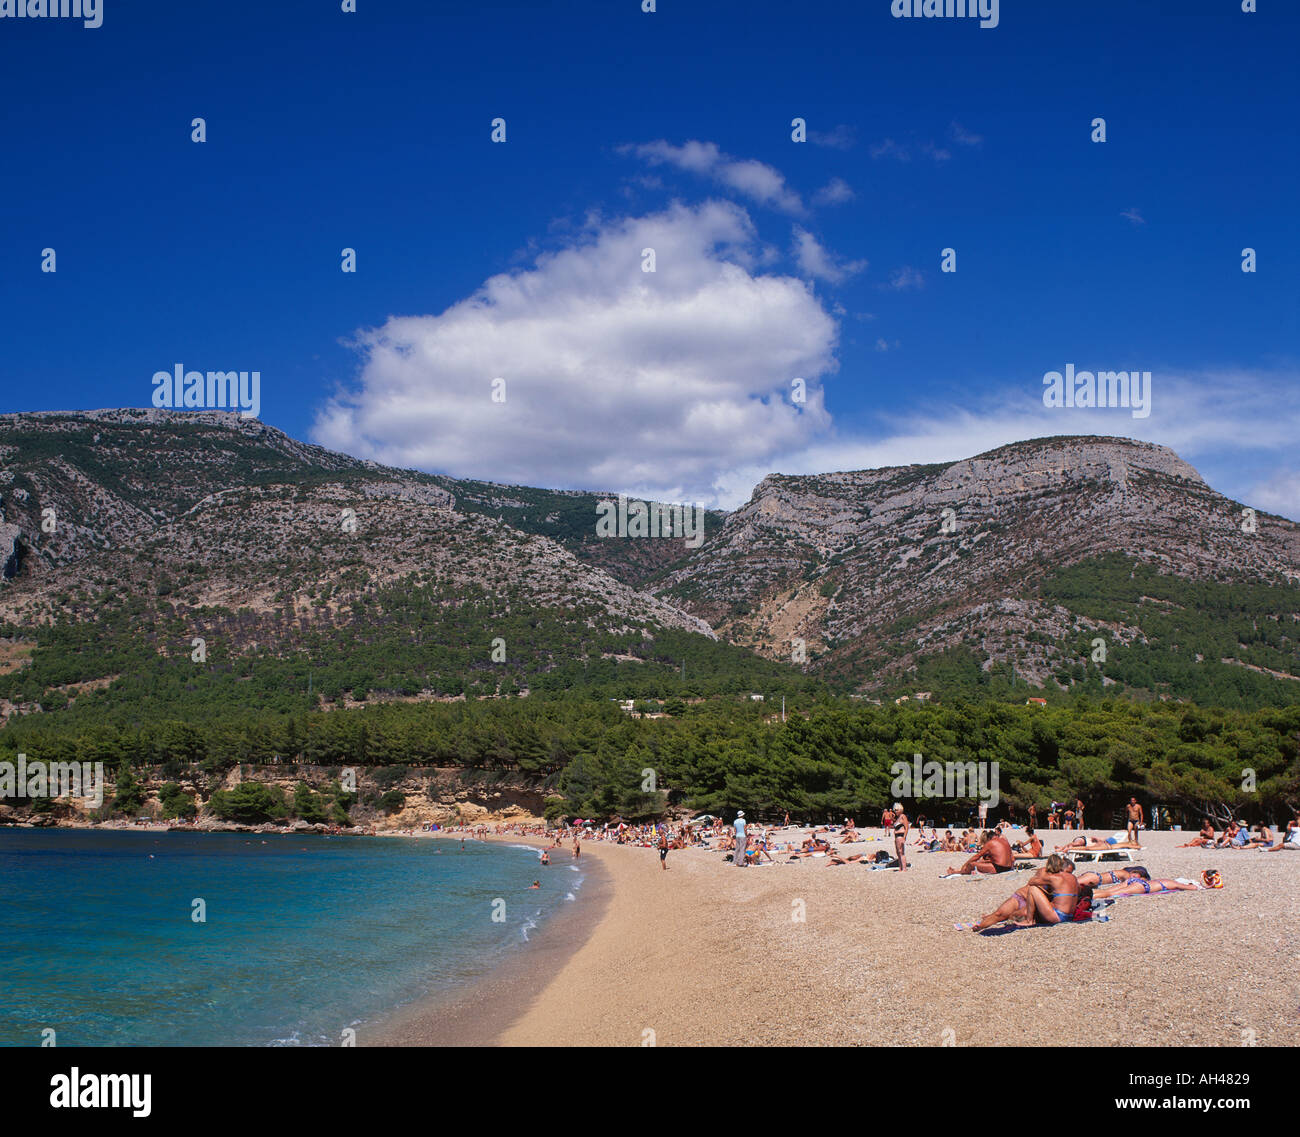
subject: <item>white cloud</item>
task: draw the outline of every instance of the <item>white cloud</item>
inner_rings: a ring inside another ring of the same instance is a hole
[[[316,416],[311,437],[324,445],[391,464],[505,482],[635,492],[671,499],[717,502],[734,491],[734,469],[768,466],[774,455],[799,448],[830,428],[818,378],[834,370],[838,326],[805,283],[788,276],[754,274],[763,252],[746,211],[732,203],[712,201],[694,208],[678,205],[652,216],[611,221],[594,218],[559,252],[542,254],[526,269],[491,277],[472,295],[437,315],[398,317],[356,336],[364,361],[356,387],[331,399]],[[807,403],[791,404],[791,380],[806,380]],[[656,250],[656,273],[640,271],[645,248]],[[491,401],[491,382],[506,379],[506,402]]]
[[[792,253],[802,274],[831,283],[838,283],[867,268],[867,260],[839,262],[811,233],[799,226],[795,226]]]
[[[1153,370],[1151,416],[1135,420],[1128,409],[1050,409],[1042,405],[1041,372],[1030,375],[1019,385],[999,385],[974,398],[958,390],[951,399],[934,400],[942,409],[881,418],[878,436],[841,437],[828,432],[800,451],[782,455],[774,469],[787,473],[811,473],[958,460],[1016,441],[1054,435],[1097,435],[1127,437],[1167,446],[1196,468],[1212,488],[1239,502],[1300,521],[1300,475],[1295,466],[1294,438],[1300,437],[1300,404],[1287,393],[1300,388],[1300,373],[1295,368],[1274,371],[1235,369],[1180,371],[1156,366]],[[1060,369],[1062,361],[1047,361],[1043,370]]]
[[[808,137],[811,142],[819,146],[841,150],[849,150],[855,143],[855,128],[841,123],[828,132],[810,131]]]
[[[845,180],[839,177],[833,177],[827,184],[814,195],[813,202],[818,205],[836,205],[846,203],[854,199],[855,195],[853,190]]]
[[[914,413],[877,418],[875,429],[838,433],[824,403],[820,379],[836,370],[839,306],[828,311],[803,280],[770,272],[773,249],[759,240],[747,211],[731,202],[710,201],[637,218],[587,218],[583,225],[552,235],[567,247],[538,255],[529,266],[490,278],[476,292],[437,315],[395,317],[356,336],[364,357],[357,384],[319,409],[311,437],[321,444],[395,465],[528,485],[595,489],[731,507],[743,502],[768,472],[810,473],[955,460],[1026,438],[1065,434],[1118,435],[1166,445],[1195,466],[1215,489],[1247,505],[1300,520],[1300,480],[1294,441],[1300,434],[1300,368],[1182,370],[1139,359],[1043,359],[1012,382],[955,381],[949,396],[928,388]],[[1151,416],[1135,419],[1128,410],[1052,409],[1042,406],[1042,375],[1069,362],[1081,367],[1152,370]],[[856,268],[836,263],[810,233],[796,226],[796,256],[804,273],[824,279]],[[919,287],[922,277],[914,268],[897,270],[891,287]],[[807,381],[807,404],[791,404],[791,379]],[[491,401],[491,380],[506,379],[507,401]],[[642,273],[642,249],[655,249],[657,272]],[[875,347],[893,352],[900,343],[882,336]]]
[[[881,286],[899,291],[924,288],[924,276],[921,271],[909,266],[904,266],[892,272],[888,284]]]
[[[783,175],[773,167],[753,159],[737,159],[723,153],[717,145],[711,142],[689,141],[677,147],[662,139],[654,142],[620,148],[621,153],[631,153],[652,165],[670,165],[695,174],[708,177],[762,205],[796,215],[802,215],[805,211],[799,195],[787,186]]]
[[[1146,221],[1139,210],[1135,208],[1131,208],[1121,212],[1121,216],[1129,220],[1135,225],[1145,225]]]
[[[870,148],[871,157],[875,159],[886,157],[890,157],[903,162],[910,161],[911,156],[908,148],[897,143],[891,138],[886,139]]]
[[[931,158],[935,163],[940,165],[950,160],[953,154],[950,150],[930,140],[910,143],[900,143],[891,138],[887,138],[869,148],[870,155],[874,159],[888,158],[905,163],[910,162],[917,151]],[[962,138],[953,138],[965,145],[979,144],[967,142]],[[978,138],[978,136],[966,135],[965,138]]]
[[[1300,521],[1300,469],[1279,470],[1270,478],[1251,487],[1241,499],[1266,511]]]
[[[961,145],[971,147],[979,147],[983,142],[983,136],[968,131],[959,123],[954,121],[950,124],[949,136],[953,141]]]

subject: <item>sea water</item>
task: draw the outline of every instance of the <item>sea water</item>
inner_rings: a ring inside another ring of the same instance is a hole
[[[40,1045],[50,1029],[57,1045],[339,1045],[351,1029],[363,1045],[366,1025],[410,1000],[466,987],[526,945],[530,932],[577,895],[586,874],[563,861],[540,867],[535,848],[452,840],[45,829],[0,831],[0,1045]]]

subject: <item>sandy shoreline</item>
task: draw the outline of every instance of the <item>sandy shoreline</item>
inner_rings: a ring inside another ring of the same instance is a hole
[[[689,1045],[693,1044],[1048,1045],[1295,1045],[1300,1042],[1300,855],[1177,849],[1188,833],[1144,833],[1145,850],[1135,855],[1157,877],[1195,876],[1208,866],[1224,873],[1225,889],[1120,901],[1107,922],[975,936],[952,927],[995,908],[1025,877],[939,880],[953,854],[917,853],[909,873],[869,871],[856,864],[831,867],[821,860],[738,870],[715,853],[692,850],[671,853],[665,873],[650,849],[584,842],[583,858],[600,862],[608,889],[585,913],[586,924],[555,925],[551,952],[501,978],[499,997],[465,1009],[458,1027],[427,1007],[410,1010],[395,1041],[416,1044],[495,1042],[502,1045]],[[571,855],[564,849],[554,859],[562,867]],[[1044,833],[1049,848],[1065,838]]]
[[[479,1046],[496,1044],[510,1025],[568,963],[577,947],[588,939],[605,914],[613,891],[608,871],[600,858],[586,858],[586,877],[574,903],[564,905],[533,931],[527,946],[513,953],[510,958],[466,989],[425,998],[390,1013],[357,1034],[359,1046]],[[511,836],[493,838],[494,843],[529,844],[542,849],[551,844],[539,838]],[[567,868],[571,855],[566,849],[551,870]],[[424,835],[433,839],[460,840],[460,835]]]

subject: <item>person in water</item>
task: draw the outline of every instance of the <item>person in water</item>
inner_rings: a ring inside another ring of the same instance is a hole
[[[540,881],[536,880],[529,886],[529,890],[540,889]]]
[[[545,866],[550,864],[549,853],[545,849],[541,851],[540,859],[540,863]]]

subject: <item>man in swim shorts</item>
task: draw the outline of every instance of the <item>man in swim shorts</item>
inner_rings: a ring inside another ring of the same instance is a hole
[[[958,869],[949,867],[946,871],[946,875],[970,875],[977,872],[991,874],[1009,871],[1015,866],[1015,857],[1010,845],[1001,835],[991,830],[986,830],[983,835],[983,842],[979,850]]]
[[[1137,802],[1136,797],[1132,797],[1126,807],[1127,823],[1127,838],[1136,846],[1138,841],[1139,831],[1144,825],[1144,810]]]

